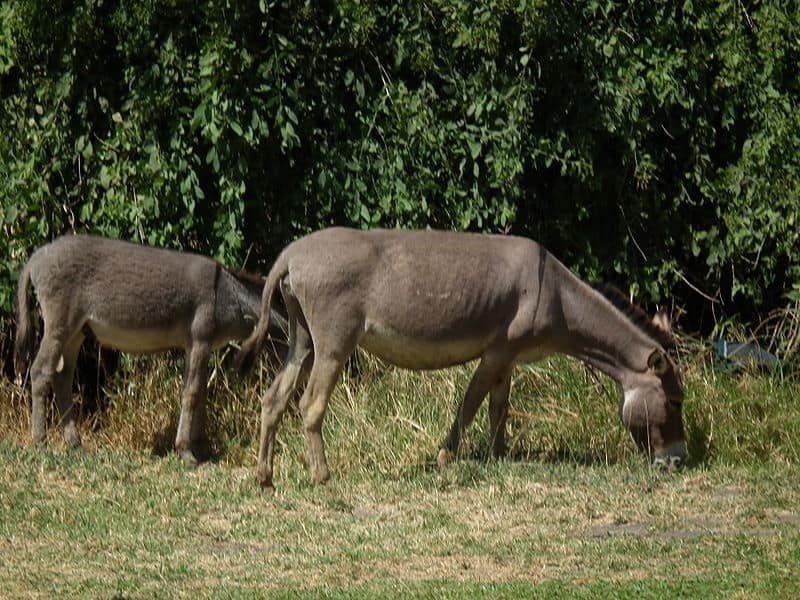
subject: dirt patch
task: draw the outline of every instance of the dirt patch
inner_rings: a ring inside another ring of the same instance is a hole
[[[609,524],[603,524],[594,526],[589,529],[589,537],[602,538],[616,536],[626,536],[643,537],[651,534],[651,526],[643,523],[626,523],[620,524],[613,523]]]
[[[503,562],[489,556],[480,556],[456,554],[447,556],[421,556],[398,561],[377,561],[372,564],[365,579],[374,581],[384,578],[397,581],[412,582],[435,580],[488,583],[512,581],[522,579],[529,581],[540,581],[552,574],[550,566],[525,565]],[[385,576],[376,578],[376,573]]]
[[[712,495],[716,498],[736,498],[742,496],[746,491],[745,487],[737,486],[725,486],[720,488],[715,489]]]
[[[728,537],[743,536],[755,538],[769,538],[780,534],[783,528],[779,527],[735,527],[725,526],[716,520],[705,521],[699,520],[694,520],[691,527],[677,529],[659,530],[651,524],[644,523],[602,524],[591,527],[588,531],[588,538],[605,538],[625,536],[666,540],[691,540],[706,537]],[[800,525],[800,515],[789,514],[775,521],[775,525],[789,523],[795,525]]]
[[[252,542],[233,542],[221,541],[209,544],[205,549],[206,552],[218,556],[237,556],[245,554],[251,555],[264,554],[271,552],[280,551],[276,546],[267,544],[260,544]]]
[[[401,515],[397,506],[384,503],[367,503],[355,506],[350,513],[353,519],[360,521],[389,521],[399,519]]]
[[[800,514],[795,513],[788,511],[776,509],[769,509],[767,512],[767,517],[771,520],[782,525],[789,525],[791,526],[800,527]]]

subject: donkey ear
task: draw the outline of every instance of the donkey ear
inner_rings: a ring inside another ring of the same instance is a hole
[[[650,355],[648,359],[648,367],[658,376],[663,376],[667,371],[669,367],[668,361],[664,353],[660,350],[656,349]]]
[[[661,310],[653,317],[652,322],[658,328],[667,333],[672,333],[671,322],[665,310]]]

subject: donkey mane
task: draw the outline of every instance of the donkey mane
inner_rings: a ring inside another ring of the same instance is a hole
[[[256,288],[260,290],[263,289],[266,279],[261,275],[243,270],[233,270],[223,266],[224,269],[238,280],[249,287]]]
[[[656,325],[643,309],[633,303],[617,288],[611,284],[601,283],[595,283],[591,286],[603,296],[617,309],[621,312],[634,324],[645,333],[659,343],[666,352],[675,349],[676,343],[673,335],[669,332]]]

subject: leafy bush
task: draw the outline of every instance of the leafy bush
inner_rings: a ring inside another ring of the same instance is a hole
[[[721,310],[749,317],[781,304],[785,291],[800,282],[800,164],[799,56],[800,14],[783,3],[713,2],[651,3],[587,0],[576,4],[527,0],[391,2],[206,1],[20,0],[0,6],[0,223],[0,307],[9,311],[15,274],[32,248],[65,231],[79,230],[202,251],[234,265],[250,255],[262,267],[289,239],[324,225],[432,227],[510,232],[535,237],[586,277],[616,280],[644,300],[658,301],[671,294],[690,307],[707,302],[697,291],[727,304]]]

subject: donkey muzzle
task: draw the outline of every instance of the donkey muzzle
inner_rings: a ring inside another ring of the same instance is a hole
[[[684,440],[672,444],[653,457],[652,465],[659,467],[664,468],[671,472],[677,469],[683,465],[686,455],[686,449]]]

